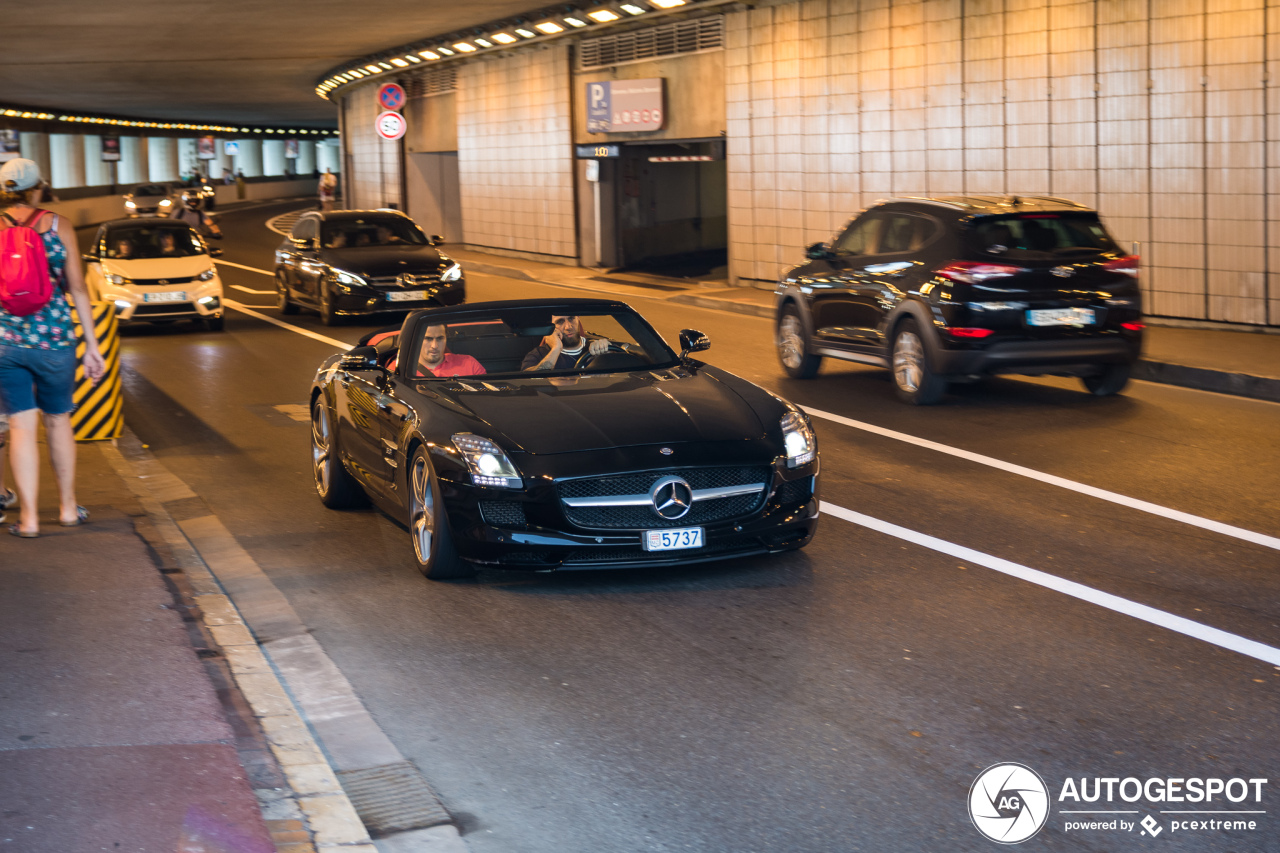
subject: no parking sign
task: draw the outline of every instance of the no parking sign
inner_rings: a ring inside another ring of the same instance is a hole
[[[375,130],[382,138],[391,141],[397,140],[404,136],[407,128],[406,121],[400,113],[393,111],[385,111],[378,115],[375,121]]]
[[[406,94],[403,88],[399,85],[395,83],[385,83],[380,88],[378,92],[378,100],[383,109],[389,111],[398,111],[402,109],[406,100]]]

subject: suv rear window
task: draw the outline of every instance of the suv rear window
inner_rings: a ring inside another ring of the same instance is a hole
[[[1082,257],[1117,251],[1116,246],[1095,214],[1073,214],[1046,213],[980,218],[971,225],[970,247],[981,255],[1034,260],[1053,260],[1069,257]]]

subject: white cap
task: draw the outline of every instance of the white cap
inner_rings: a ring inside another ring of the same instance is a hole
[[[41,178],[38,165],[31,160],[22,158],[15,158],[4,163],[0,168],[0,191],[7,192],[19,192],[31,189],[40,183]]]

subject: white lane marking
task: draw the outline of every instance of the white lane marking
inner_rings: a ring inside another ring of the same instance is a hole
[[[1221,630],[1071,581],[905,528],[823,501],[821,511],[855,524],[1033,583],[1082,600],[1280,667],[1280,649]]]
[[[807,412],[816,417],[974,462],[1103,500],[1280,551],[1280,538],[1245,529],[1084,484],[990,457],[812,408],[804,407]]]
[[[282,236],[289,236],[289,230],[304,213],[317,208],[313,207],[304,208],[286,212],[268,220],[265,224],[268,229]],[[291,217],[293,217],[286,224],[285,220]]]
[[[284,322],[255,310],[251,309],[236,301],[227,299],[223,303],[228,307],[268,323],[304,336],[339,348],[344,352],[352,348],[353,344],[328,337],[294,325]]]
[[[214,260],[215,264],[228,266],[240,269],[274,277],[274,272],[272,272],[249,266],[227,261],[219,260]]]
[[[274,295],[278,292],[274,290],[258,290],[252,289],[238,285],[229,285],[230,288],[239,290],[250,294],[261,295]]]

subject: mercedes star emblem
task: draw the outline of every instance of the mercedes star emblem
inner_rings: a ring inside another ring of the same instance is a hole
[[[673,454],[672,448],[668,447],[662,447],[659,452],[663,455],[668,456]]]
[[[651,489],[650,496],[655,512],[661,517],[667,520],[676,520],[689,513],[693,499],[692,490],[688,483],[679,477],[669,476],[657,481]]]

